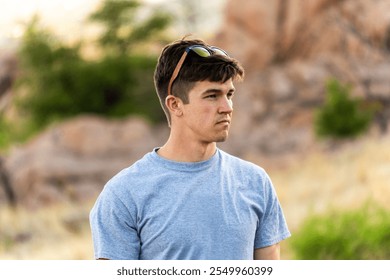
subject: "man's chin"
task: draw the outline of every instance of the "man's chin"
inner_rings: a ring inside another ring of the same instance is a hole
[[[224,135],[222,135],[218,137],[217,138],[215,142],[219,143],[220,142],[225,142],[227,140],[228,136],[228,134]]]

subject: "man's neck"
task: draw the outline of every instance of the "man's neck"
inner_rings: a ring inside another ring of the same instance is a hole
[[[165,145],[160,148],[157,153],[161,156],[167,159],[180,162],[198,162],[207,160],[212,157],[215,153],[216,149],[216,142],[206,143],[199,141],[183,141],[182,139],[178,139],[171,134],[168,140]]]

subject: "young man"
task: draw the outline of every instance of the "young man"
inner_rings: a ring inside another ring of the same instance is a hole
[[[187,40],[183,39],[166,46],[160,55],[154,76],[157,92],[171,129],[169,138],[163,146],[155,149],[128,168],[123,170],[107,183],[91,212],[90,217],[96,259],[280,259],[279,242],[290,236],[280,205],[270,179],[263,169],[253,164],[230,155],[217,148],[216,142],[226,141],[232,120],[234,88],[233,81],[244,77],[244,71],[238,62],[221,49],[209,46],[200,40]]]

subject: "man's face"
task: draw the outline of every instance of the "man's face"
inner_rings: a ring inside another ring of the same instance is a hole
[[[225,141],[228,135],[233,109],[233,104],[232,100],[235,89],[232,80],[230,79],[225,82],[226,83],[205,81],[196,82],[195,85],[189,93],[189,103],[183,105],[183,120],[184,128],[190,137],[194,137],[195,139],[204,143],[219,142]]]

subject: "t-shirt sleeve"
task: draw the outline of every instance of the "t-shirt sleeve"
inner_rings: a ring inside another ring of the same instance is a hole
[[[259,222],[258,227],[256,232],[255,243],[255,248],[261,248],[269,246],[276,244],[285,239],[291,236],[280,204],[275,190],[269,176],[265,174],[262,181],[264,198],[263,203],[263,209],[261,217],[259,217]]]
[[[103,258],[120,260],[123,259],[127,259],[134,260],[139,259],[140,243],[135,222],[133,218],[134,213],[131,213],[131,208],[129,205],[125,205],[113,191],[110,187],[106,186],[98,198],[90,213],[90,221],[94,250],[95,259]]]

